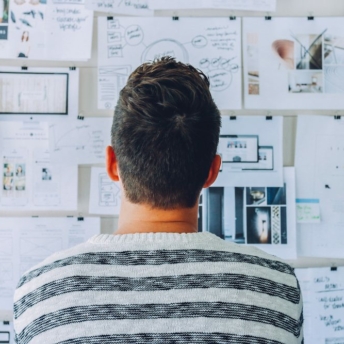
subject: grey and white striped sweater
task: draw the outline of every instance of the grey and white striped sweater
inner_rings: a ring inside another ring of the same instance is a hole
[[[17,344],[51,344],[162,343],[166,344],[193,343],[217,343],[294,344],[303,342],[302,321],[302,300],[298,283],[292,268],[281,260],[265,253],[258,249],[229,243],[210,233],[179,234],[175,233],[144,233],[121,235],[99,235],[80,245],[53,255],[24,275],[19,282],[14,299],[14,322]]]

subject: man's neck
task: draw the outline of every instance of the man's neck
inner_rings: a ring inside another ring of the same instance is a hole
[[[114,234],[127,234],[140,233],[157,232],[180,233],[193,233],[197,232],[198,203],[192,208],[185,208],[169,210],[165,210],[152,208],[146,205],[135,204],[131,203],[124,199],[122,202],[119,218],[118,227]]]

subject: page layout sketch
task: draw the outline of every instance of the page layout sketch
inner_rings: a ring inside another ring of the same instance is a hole
[[[15,288],[21,276],[28,270],[56,252],[67,249],[84,242],[94,235],[100,234],[100,218],[78,218],[74,217],[44,218],[17,218],[3,217],[0,222],[0,311],[12,311],[13,307],[13,296]]]
[[[203,210],[202,221],[203,231],[208,231],[219,236],[224,239],[239,244],[243,244],[254,245],[271,254],[273,254],[285,259],[296,259],[296,232],[295,209],[295,173],[294,168],[284,168],[284,183],[282,187],[268,187],[264,186],[256,187],[211,187],[203,191]]]
[[[111,135],[112,118],[86,118],[82,120],[62,121],[49,125],[49,138],[51,157],[52,162],[63,164],[82,164],[105,163],[105,152],[106,146],[110,145]]]
[[[119,215],[121,202],[121,191],[119,183],[112,181],[108,176],[105,168],[97,167],[92,167],[91,172],[90,200],[89,207],[89,214],[112,215]]]
[[[317,18],[317,20],[307,20],[307,18],[273,18],[273,20],[266,20],[262,18],[244,18],[243,23],[243,51],[244,57],[245,107],[259,109],[338,109],[344,107],[344,53],[343,18]]]
[[[295,159],[297,194],[298,205],[306,205],[311,213],[307,221],[298,224],[298,234],[299,255],[344,258],[343,250],[344,240],[343,226],[344,222],[344,150],[344,119],[336,119],[332,116],[299,116],[298,118],[296,144],[296,152]]]
[[[0,129],[0,162],[1,174],[0,185],[1,189],[0,194],[0,210],[69,210],[73,211],[77,209],[77,186],[78,170],[76,164],[72,165],[64,163],[59,165],[51,163],[50,156],[48,136],[48,123],[42,123],[34,124],[23,122],[2,122]]]
[[[124,85],[130,73],[144,62],[165,56],[171,56],[182,62],[191,64],[195,67],[201,69],[209,78],[211,92],[216,103],[220,109],[241,109],[241,22],[239,18],[232,20],[228,18],[180,18],[176,20],[169,18],[128,18],[98,17],[98,61],[99,65],[98,84],[98,108],[103,109],[113,109],[116,104],[119,92]]]
[[[279,186],[283,186],[283,151],[282,147],[283,127],[283,118],[279,116],[273,117],[269,119],[259,116],[240,116],[234,118],[223,116],[219,144],[217,153],[222,157],[222,163],[218,177],[213,186],[239,186],[244,187],[248,185],[260,187],[262,185],[274,187]]]

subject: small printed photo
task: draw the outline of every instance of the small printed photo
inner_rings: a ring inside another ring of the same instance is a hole
[[[9,0],[0,0],[0,24],[3,24],[8,23],[9,15]]]
[[[295,55],[296,69],[307,70],[322,70],[322,40],[323,36],[320,31],[319,34],[311,34],[297,35],[293,37],[295,41]]]
[[[338,65],[344,65],[344,37],[342,36],[337,36],[329,34],[328,34],[324,36],[324,64],[329,65],[329,64]]]
[[[268,187],[267,190],[267,204],[270,205],[286,205],[286,184],[284,184],[284,187]]]
[[[277,57],[280,63],[282,63],[286,69],[290,69],[293,70],[294,68],[295,63],[294,58],[294,42],[290,40],[282,39],[277,39],[279,40],[275,40],[272,44],[272,49]]]
[[[14,168],[13,164],[9,163],[4,163],[3,168],[3,176],[6,177],[13,177],[14,175]]]
[[[16,164],[15,171],[16,178],[17,177],[21,177],[25,176],[25,164]]]
[[[48,181],[52,180],[52,174],[50,169],[48,168],[42,168],[42,180],[44,181]]]
[[[289,82],[288,89],[289,93],[323,93],[323,76],[322,72],[304,71],[292,72],[288,73],[288,84]]]
[[[246,204],[249,205],[257,205],[266,204],[266,188],[264,187],[247,187],[246,190]]]
[[[248,94],[251,95],[258,95],[260,94],[259,83],[249,83],[248,86]]]
[[[19,177],[15,179],[15,189],[18,191],[24,191],[26,187],[26,181],[24,175],[23,177]]]
[[[324,81],[325,85],[324,90],[325,93],[344,93],[344,66],[325,66],[324,71],[324,75],[325,79]]]
[[[271,244],[271,207],[247,207],[246,209],[247,219],[246,217],[247,227],[247,244]]]
[[[259,153],[258,160],[261,161],[265,161],[267,160],[267,156],[266,152],[259,151]]]
[[[13,177],[9,177],[11,176],[7,177],[3,177],[3,190],[10,191],[8,190],[13,190]]]

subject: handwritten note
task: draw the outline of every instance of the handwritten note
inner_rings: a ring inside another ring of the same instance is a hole
[[[144,16],[149,16],[154,14],[153,10],[151,10],[150,5],[150,0],[86,0],[86,7],[92,10],[110,13],[131,15]]]
[[[318,223],[321,221],[320,214],[320,207],[319,200],[317,199],[297,199],[296,202],[297,219],[297,223]]]
[[[332,268],[297,269],[296,274],[299,280],[304,301],[307,310],[304,314],[305,338],[305,343],[320,344],[330,343],[337,344],[343,343],[344,333],[344,268]]]

